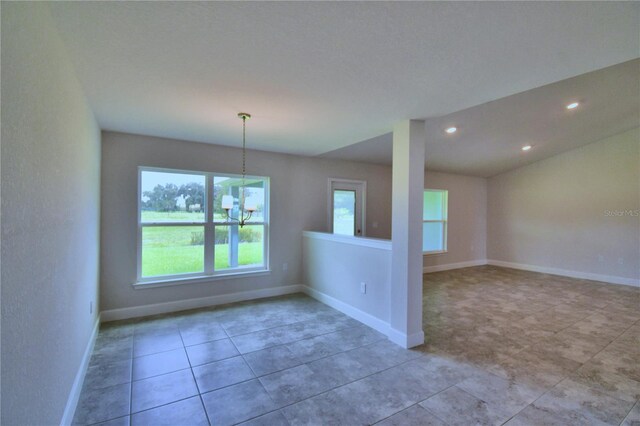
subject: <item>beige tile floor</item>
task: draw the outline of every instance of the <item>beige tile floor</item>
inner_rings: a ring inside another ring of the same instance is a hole
[[[445,425],[495,424],[522,425],[555,424],[559,425],[640,424],[640,289],[487,266],[424,275],[424,325],[427,343],[413,350],[404,350],[387,341],[383,335],[302,294],[103,325],[97,341],[74,420],[75,424],[148,425],[250,424],[255,425],[322,424]]]

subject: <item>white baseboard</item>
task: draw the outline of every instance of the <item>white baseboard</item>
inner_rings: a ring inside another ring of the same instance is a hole
[[[390,327],[388,335],[389,340],[407,349],[415,347],[424,344],[424,332],[422,331],[408,335]]]
[[[232,293],[207,297],[190,299],[147,305],[102,311],[101,314],[103,322],[133,318],[199,308],[255,299],[278,296],[292,293],[303,292],[303,285],[289,285],[255,290]]]
[[[316,290],[308,286],[303,286],[305,293],[317,300],[355,319],[387,336],[389,340],[405,348],[410,348],[418,346],[424,343],[424,332],[422,331],[409,335],[398,331],[392,328],[389,323],[337,299]]]
[[[584,279],[614,284],[634,286],[636,287],[640,286],[640,280],[638,279],[590,273],[547,267],[494,260],[489,260],[486,262],[490,265],[516,269],[550,274],[563,276],[580,279]]]
[[[427,273],[443,271],[456,269],[469,267],[486,265],[488,261],[485,259],[479,259],[481,260],[476,260],[461,262],[438,265],[432,266],[427,266],[423,267],[423,273]]]
[[[308,286],[303,286],[304,293],[321,302],[339,311],[388,336],[390,328],[389,323],[378,318],[339,300],[316,290]]]
[[[89,342],[88,342],[70,392],[67,401],[60,425],[63,426],[71,425],[77,406],[81,392],[84,380],[99,330],[101,321],[101,317],[99,313],[90,337]]]

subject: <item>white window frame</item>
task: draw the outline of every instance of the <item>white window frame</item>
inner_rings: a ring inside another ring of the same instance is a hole
[[[153,287],[159,285],[206,281],[217,279],[269,273],[269,224],[270,202],[270,178],[265,176],[246,176],[246,179],[259,179],[264,181],[264,204],[263,221],[259,222],[252,221],[244,226],[264,225],[263,244],[263,264],[254,266],[241,266],[219,270],[215,270],[215,226],[238,226],[237,221],[226,221],[214,220],[214,213],[212,204],[214,188],[214,178],[219,176],[235,178],[242,178],[242,175],[224,173],[138,166],[137,211],[137,277],[134,285]],[[144,171],[196,175],[205,177],[205,222],[142,222],[142,175]],[[200,272],[142,277],[142,236],[144,227],[155,227],[158,226],[204,226],[204,271]]]
[[[443,233],[442,237],[443,239],[443,250],[427,251],[423,251],[423,255],[435,255],[447,253],[448,245],[448,190],[440,189],[424,189],[423,196],[423,204],[424,202],[424,197],[427,192],[435,192],[443,194],[443,192],[446,196],[446,201],[443,205],[444,214],[443,215],[443,219],[439,220],[423,220],[423,227],[425,223],[442,223],[442,227]]]

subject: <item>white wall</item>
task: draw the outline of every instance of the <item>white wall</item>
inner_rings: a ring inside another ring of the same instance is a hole
[[[487,224],[487,180],[483,178],[446,173],[425,171],[425,188],[448,190],[448,253],[424,256],[424,267],[427,272],[443,269],[454,264],[458,266],[469,265],[476,263],[481,264],[486,258]]]
[[[2,2],[1,88],[2,92],[1,170],[2,186],[1,214],[2,220],[2,346],[2,394],[1,423],[25,425],[59,424],[71,389],[97,318],[98,276],[100,133],[44,3]],[[89,311],[90,301],[95,305],[93,315]]]
[[[309,294],[386,334],[389,326],[391,279],[391,240],[374,240],[367,238],[344,236],[311,232],[305,232],[303,240],[303,283],[310,289]],[[361,293],[361,282],[366,284],[366,293]]]
[[[640,204],[640,132],[638,128],[489,179],[488,194],[488,258],[494,260],[576,272],[582,274],[593,274],[592,278],[609,279],[620,282],[637,283],[640,272],[640,218],[637,214]],[[618,216],[607,216],[606,211],[631,211],[635,213]]]
[[[247,170],[251,174],[271,177],[270,275],[220,280],[203,283],[148,289],[133,289],[132,284],[136,280],[137,198],[137,166],[150,166],[180,169],[236,173],[241,173],[241,151],[236,148],[111,132],[103,132],[102,163],[102,181],[101,310],[109,310],[226,294],[302,283],[302,230],[327,231],[327,182],[330,177],[367,180],[367,234],[372,237],[390,238],[391,171],[389,167],[255,151],[247,151]],[[282,272],[282,265],[285,261],[290,266],[287,272]],[[378,222],[378,228],[373,228],[373,222]]]

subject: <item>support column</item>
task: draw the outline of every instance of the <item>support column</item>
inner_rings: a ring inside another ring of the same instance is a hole
[[[392,258],[389,339],[406,348],[417,346],[424,343],[424,333],[422,327],[422,276],[423,272],[422,237],[422,227],[425,151],[425,122],[421,120],[407,120],[394,125],[393,136],[392,206]]]

